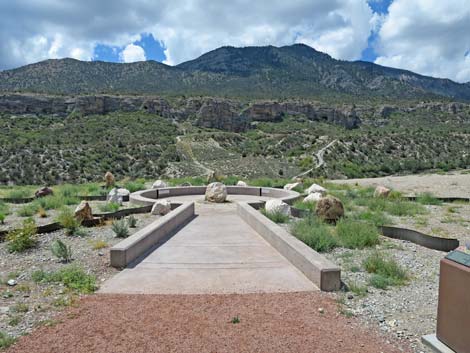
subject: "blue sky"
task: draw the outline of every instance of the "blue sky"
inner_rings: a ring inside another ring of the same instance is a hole
[[[470,82],[470,0],[233,0],[229,1],[213,0],[80,0],[28,0],[0,1],[0,71],[44,60],[69,57],[85,61],[98,60],[117,62],[132,62],[144,60],[154,60],[173,65],[195,58],[209,51],[225,45],[237,46],[266,45],[284,46],[296,43],[303,43],[341,60],[364,60],[387,66],[409,70],[425,75],[447,78],[460,82]]]

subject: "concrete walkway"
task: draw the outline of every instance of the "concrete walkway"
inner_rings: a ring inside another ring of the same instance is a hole
[[[258,292],[290,292],[318,290],[319,289],[286,259],[282,256],[237,215],[236,203],[209,204],[196,199],[196,217],[166,242],[157,248],[133,268],[127,268],[103,284],[100,293],[191,294],[253,293]],[[187,197],[171,198],[172,201],[187,199]]]

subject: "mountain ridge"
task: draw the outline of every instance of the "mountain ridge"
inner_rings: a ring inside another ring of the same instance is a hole
[[[0,72],[0,92],[23,92],[57,94],[79,94],[104,93],[178,95],[204,95],[230,97],[279,98],[320,98],[342,99],[368,98],[382,100],[450,99],[455,100],[470,101],[470,83],[458,83],[451,80],[426,76],[406,70],[391,68],[364,61],[349,61],[337,60],[304,44],[296,44],[280,47],[271,46],[245,47],[241,48],[226,46],[210,51],[198,57],[175,66],[171,66],[151,60],[132,63],[112,63],[100,61],[87,62],[69,58],[61,59],[51,59],[13,69]]]

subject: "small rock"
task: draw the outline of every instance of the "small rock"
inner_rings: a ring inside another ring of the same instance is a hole
[[[307,194],[318,193],[324,195],[327,193],[327,189],[317,184],[313,184],[306,190]]]
[[[391,191],[390,189],[384,186],[377,186],[374,192],[374,197],[379,198],[386,198],[390,195]]]
[[[7,314],[9,311],[9,307],[0,307],[0,314]]]
[[[99,257],[100,256],[104,256],[105,254],[102,252],[98,252]]]
[[[165,188],[167,187],[167,184],[163,181],[159,179],[160,180],[157,180],[153,183],[152,188],[152,189],[156,189]]]
[[[348,294],[347,298],[350,300],[354,299],[354,296],[352,294]]]
[[[7,281],[7,284],[10,286],[15,286],[17,285],[17,281],[13,279],[11,279]]]
[[[285,190],[293,190],[293,189],[302,185],[300,182],[294,182],[296,183],[291,183],[287,184],[282,188]]]
[[[38,189],[35,193],[35,197],[38,198],[47,196],[52,195],[53,195],[53,191],[52,189],[48,187],[43,187],[45,188]]]
[[[324,308],[318,308],[318,312],[322,314],[324,313]]]
[[[237,182],[236,186],[242,187],[246,187],[248,186],[246,182],[240,180],[240,181]]]
[[[317,202],[324,196],[320,193],[311,193],[303,199],[303,203],[312,203]]]

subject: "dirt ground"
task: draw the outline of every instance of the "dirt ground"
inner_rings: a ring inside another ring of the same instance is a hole
[[[347,180],[334,180],[331,182],[346,184],[357,184],[363,186],[373,186],[382,185],[411,195],[426,192],[430,192],[437,196],[446,197],[465,197],[470,198],[470,170],[465,171],[459,171],[446,174],[421,174],[402,176],[392,176],[377,178],[351,179]]]
[[[87,353],[92,352],[111,353],[194,352],[316,352],[320,353],[337,352],[385,353],[408,352],[407,346],[399,348],[398,343],[365,328],[357,320],[339,314],[337,304],[330,295],[319,292],[273,294],[219,295],[97,295],[83,298],[79,305],[68,309],[55,325],[41,327],[30,335],[21,338],[6,353],[34,352],[39,353]]]

